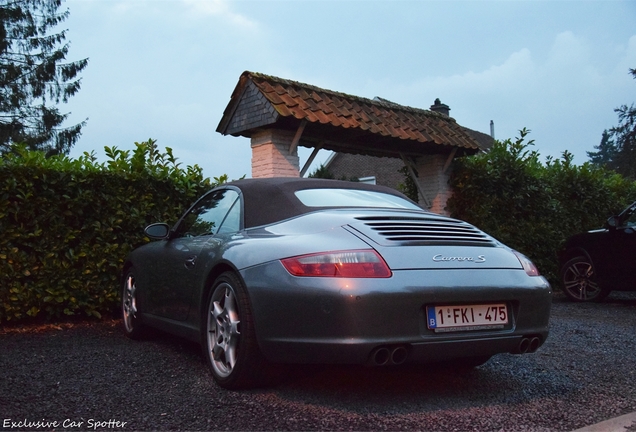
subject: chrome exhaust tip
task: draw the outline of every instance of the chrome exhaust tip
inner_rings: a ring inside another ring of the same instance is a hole
[[[371,360],[374,365],[379,366],[383,366],[387,364],[391,358],[391,354],[388,348],[384,347],[381,347],[374,350],[371,355]]]
[[[520,341],[517,351],[521,354],[527,353],[531,343],[529,338],[525,337]]]
[[[522,337],[518,344],[516,349],[512,353],[516,354],[520,354],[533,353],[538,350],[542,343],[541,337],[536,335],[528,335]]]
[[[395,365],[399,365],[405,362],[408,356],[408,352],[406,348],[404,346],[400,346],[395,348],[394,348],[391,353],[391,363]]]
[[[532,353],[536,351],[540,347],[541,343],[541,341],[539,337],[534,337],[530,339],[530,341],[527,353]]]

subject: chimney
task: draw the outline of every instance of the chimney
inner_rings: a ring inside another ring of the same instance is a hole
[[[439,98],[436,98],[433,105],[430,106],[430,110],[444,115],[449,117],[449,113],[450,109],[448,105],[444,104],[442,104]]]
[[[495,135],[494,122],[492,119],[490,122],[490,135],[492,139],[495,139]]]

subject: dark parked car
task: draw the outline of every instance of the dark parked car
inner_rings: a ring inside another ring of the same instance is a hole
[[[567,240],[559,254],[560,268],[560,278],[564,292],[570,299],[581,302],[602,301],[612,290],[621,291],[627,291],[636,290],[636,201],[618,215],[610,217],[605,224],[604,228],[574,235]]]
[[[460,359],[465,365],[478,366],[497,353],[532,353],[547,339],[552,288],[527,258],[467,223],[427,212],[398,192],[385,187],[333,180],[276,178],[239,180],[216,188],[197,201],[172,228],[166,224],[151,224],[144,232],[155,241],[134,250],[125,262],[122,295],[123,319],[127,335],[137,339],[151,326],[200,342],[216,382],[227,389],[257,385],[273,364],[298,363],[395,365]]]

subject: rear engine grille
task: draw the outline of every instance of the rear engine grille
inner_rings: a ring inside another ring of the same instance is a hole
[[[376,239],[380,238],[386,241],[402,244],[435,245],[459,245],[482,246],[495,246],[493,239],[471,225],[460,220],[412,217],[369,217],[357,217],[356,219],[362,221],[365,227],[364,232],[371,237]]]

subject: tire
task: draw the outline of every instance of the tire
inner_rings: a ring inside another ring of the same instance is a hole
[[[122,320],[125,334],[132,339],[138,340],[144,338],[147,334],[147,327],[143,325],[139,319],[138,314],[139,312],[137,302],[137,288],[134,268],[130,268],[127,272],[122,285],[121,300]]]
[[[577,302],[601,302],[611,291],[604,288],[597,282],[593,264],[589,258],[583,256],[579,256],[571,259],[564,264],[560,272],[560,279],[564,293],[570,299]]]
[[[256,339],[252,311],[247,292],[241,280],[232,272],[225,272],[218,277],[213,284],[205,304],[204,317],[202,321],[202,345],[205,357],[214,379],[218,385],[226,389],[242,389],[254,387],[267,383],[269,365],[261,353]]]

